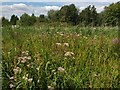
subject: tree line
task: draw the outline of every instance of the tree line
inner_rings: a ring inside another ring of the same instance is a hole
[[[66,5],[60,8],[62,9],[58,10],[52,10],[48,11],[48,12],[47,16],[43,15],[41,15],[37,17],[34,14],[30,15],[29,15],[25,13],[19,18],[15,15],[12,15],[10,21],[4,17],[1,18],[2,22],[2,26],[15,25],[27,26],[31,26],[35,24],[36,23],[44,22],[48,23],[51,22],[49,23],[56,22],[64,22],[68,23],[72,25],[91,26],[118,26],[120,21],[120,0],[119,2],[113,3],[108,6],[105,6],[103,11],[99,13],[97,11],[95,6],[94,5],[90,5],[86,7],[86,8],[81,11],[79,11],[79,10],[74,4]]]

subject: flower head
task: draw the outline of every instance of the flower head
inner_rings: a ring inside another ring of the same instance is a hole
[[[15,74],[20,73],[21,73],[21,68],[19,67],[14,68],[13,70]]]
[[[15,86],[12,84],[10,84],[9,87],[12,88]]]
[[[13,80],[14,79],[13,75],[11,78],[10,76],[10,80]]]
[[[74,55],[74,53],[72,52],[67,52],[66,51],[65,56],[69,56],[70,57]]]
[[[115,44],[120,44],[120,39],[116,38],[112,40],[112,43]]]
[[[69,47],[69,44],[67,43],[63,43],[64,46]]]
[[[54,90],[54,87],[50,86],[48,86],[48,90]]]
[[[34,79],[30,78],[29,77],[28,82],[32,82],[32,80]]]
[[[65,69],[61,67],[58,67],[58,71],[63,72],[65,71]]]
[[[56,43],[57,46],[61,46],[61,43]]]

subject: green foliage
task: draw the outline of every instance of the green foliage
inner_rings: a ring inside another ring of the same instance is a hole
[[[9,20],[4,17],[2,17],[1,21],[2,19],[2,26],[6,26],[10,25]]]
[[[16,25],[16,24],[19,19],[17,16],[13,15],[12,14],[10,21],[11,26],[12,25]]]
[[[10,89],[10,87],[15,90],[19,89],[26,89],[24,90],[30,89],[34,90],[36,88],[47,89],[52,89],[52,88],[56,89],[61,88],[59,89],[69,88],[67,89],[88,88],[119,88],[119,70],[118,72],[119,64],[119,52],[116,52],[118,44],[114,38],[118,37],[117,27],[98,27],[96,28],[84,27],[65,25],[56,24],[56,25],[44,23],[37,27],[21,27],[17,28],[3,27],[3,36],[2,61],[2,90]]]
[[[60,16],[61,20],[60,21],[66,22],[70,23],[69,22],[73,24],[74,25],[78,24],[79,23],[78,14],[78,10],[74,4],[72,4],[68,6],[67,5],[62,7],[60,10],[60,14],[61,18]]]
[[[118,3],[113,3],[108,6],[106,6],[104,11],[102,12],[103,14],[104,19],[103,17],[104,21],[103,23],[105,23],[105,25],[109,25],[114,26],[118,25],[118,23],[120,16],[120,2],[116,2]]]
[[[27,15],[29,14],[24,13],[20,18],[20,25],[25,26],[29,26],[34,25],[34,23],[36,22],[36,18],[33,13],[32,16]]]
[[[47,18],[43,15],[40,15],[38,18],[38,22],[47,22]]]
[[[58,10],[51,10],[49,11],[48,12],[48,17],[50,21],[55,22],[59,21],[60,19],[60,14]]]
[[[88,25],[92,26],[96,26],[97,24],[98,18],[98,14],[94,5],[92,7],[91,5],[89,6],[83,10],[82,9],[82,13],[81,11],[79,15],[80,21],[80,23],[82,23],[86,26],[90,26]]]
[[[3,25],[4,26],[6,26],[10,24],[13,25],[16,25],[16,23],[23,26],[31,26],[35,24],[35,25],[41,23],[41,22],[45,22],[49,23],[48,22],[52,23],[61,22],[65,22],[72,25],[77,25],[79,24],[81,26],[94,26],[92,27],[97,26],[120,26],[120,2],[116,2],[118,3],[113,3],[108,6],[105,6],[104,11],[103,11],[99,13],[97,13],[96,8],[93,4],[93,6],[90,5],[84,9],[83,9],[80,13],[78,8],[77,10],[77,7],[73,4],[62,6],[60,10],[52,10],[48,11],[48,12],[47,16],[41,15],[38,17],[36,17],[33,13],[31,16],[25,13],[21,16],[19,21],[18,22],[18,17],[14,15],[11,16],[10,23],[9,22],[8,20],[3,17],[2,19]]]

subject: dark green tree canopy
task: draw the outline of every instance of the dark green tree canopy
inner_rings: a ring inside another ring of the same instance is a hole
[[[10,24],[9,20],[4,17],[1,18],[2,22],[2,26],[6,26],[10,25]]]
[[[60,20],[60,14],[59,10],[51,10],[49,11],[48,12],[48,17],[50,21],[55,21],[55,22]]]
[[[11,26],[12,25],[16,25],[17,20],[19,20],[19,18],[17,16],[13,15],[12,14],[10,21]]]
[[[69,22],[73,24],[74,25],[78,24],[79,20],[78,19],[78,10],[74,4],[70,4],[72,5],[67,5],[62,7],[60,10],[60,14],[61,18],[60,16],[61,20],[60,21],[66,22],[70,23]]]
[[[97,25],[98,15],[98,14],[94,5],[92,6],[90,5],[83,10],[82,9],[82,13],[81,11],[79,15],[80,21],[81,24],[82,22],[85,26],[89,25],[96,26]]]
[[[20,24],[23,26],[29,26],[34,25],[34,23],[36,22],[36,18],[33,13],[31,16],[25,13],[20,17]]]
[[[105,7],[103,13],[102,11],[104,19],[105,20],[103,20],[105,24],[106,25],[110,25],[114,26],[118,25],[118,23],[120,20],[120,0],[119,2],[110,4],[110,5]]]

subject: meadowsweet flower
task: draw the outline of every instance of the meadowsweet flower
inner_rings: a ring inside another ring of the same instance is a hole
[[[56,43],[56,45],[61,46],[61,43]]]
[[[23,63],[27,62],[27,57],[23,57],[21,61],[21,63]]]
[[[64,36],[64,34],[62,33],[59,34],[62,36]]]
[[[22,54],[26,54],[26,52],[24,51],[22,51]]]
[[[14,69],[13,70],[15,74],[20,73],[21,73],[21,68],[19,67],[17,67]]]
[[[32,80],[34,79],[30,78],[29,77],[28,82],[32,82]]]
[[[9,87],[12,88],[15,86],[12,84],[10,84]]]
[[[27,80],[29,79],[25,76],[23,76],[22,79]]]
[[[29,53],[29,51],[26,51],[26,53]]]
[[[94,74],[95,77],[100,76],[100,74]]]
[[[23,78],[21,79],[28,80],[28,74],[26,74],[26,75],[22,77]]]
[[[65,71],[65,69],[61,67],[58,67],[58,71],[63,72]]]
[[[31,66],[31,64],[28,64],[27,67],[30,68]]]
[[[48,85],[48,90],[53,90],[54,88],[55,87],[49,86]]]
[[[28,77],[28,74],[26,74],[26,77]]]
[[[23,58],[22,57],[18,57],[18,60],[22,60]]]
[[[41,81],[38,79],[37,82],[38,83]]]
[[[87,39],[87,37],[85,36],[82,37],[85,39]]]
[[[63,45],[69,47],[69,44],[67,43],[63,43]]]
[[[39,71],[39,67],[35,68]]]
[[[79,34],[75,35],[78,37],[81,35]]]
[[[22,54],[24,56],[28,56],[28,52],[30,51],[23,51]]]
[[[14,78],[15,77],[10,77],[10,80],[13,80]]]
[[[72,52],[67,52],[66,51],[65,56],[70,56],[70,57],[74,55],[74,53]]]
[[[31,56],[28,56],[27,59],[30,60],[31,58]]]

